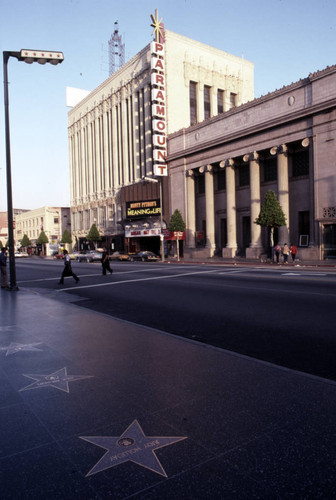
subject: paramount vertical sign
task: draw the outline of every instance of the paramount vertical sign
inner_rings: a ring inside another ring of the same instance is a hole
[[[165,81],[165,56],[164,33],[163,24],[158,20],[157,9],[156,12],[156,17],[151,16],[153,23],[154,31],[156,40],[150,44],[151,54],[151,91],[152,113],[153,149],[153,171],[155,176],[168,176],[168,170],[166,162],[167,148],[166,125],[166,104]]]

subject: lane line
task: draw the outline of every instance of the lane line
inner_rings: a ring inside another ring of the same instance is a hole
[[[55,291],[58,292],[62,292],[72,290],[84,289],[98,287],[111,286],[128,283],[148,281],[167,279],[186,276],[206,274],[217,273],[218,269],[215,270],[203,271],[188,273],[183,273],[179,274],[162,276],[158,276],[147,278],[143,278],[127,280],[114,282],[95,284],[91,285],[77,286],[69,288],[65,288]]]

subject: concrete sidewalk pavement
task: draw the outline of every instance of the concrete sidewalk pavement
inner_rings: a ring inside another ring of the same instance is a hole
[[[333,382],[299,373],[116,319],[69,303],[56,301],[21,289],[17,292],[0,291],[0,353],[1,363],[0,408],[1,422],[0,457],[1,499],[161,499],[287,499],[335,499],[336,386]]]

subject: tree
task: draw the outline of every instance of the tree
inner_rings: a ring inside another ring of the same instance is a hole
[[[181,213],[177,208],[172,215],[168,226],[168,230],[173,231],[180,231],[184,232],[186,229],[186,225],[182,217]]]
[[[90,242],[94,242],[96,248],[96,246],[98,241],[101,241],[101,238],[98,230],[95,224],[92,224],[92,225],[88,234],[86,237]]]
[[[172,215],[169,223],[168,228],[169,231],[178,232],[184,232],[186,229],[186,225],[182,217],[181,213],[177,208]],[[177,258],[179,261],[180,251],[180,244],[179,239],[180,238],[176,237],[176,246]]]
[[[25,248],[31,246],[31,242],[26,234],[25,233],[21,241],[21,246]]]
[[[65,229],[62,236],[61,243],[64,244],[70,244],[72,243],[72,239],[70,234],[68,230],[66,229]]]
[[[45,243],[46,245],[49,241],[48,237],[47,236],[43,230],[42,230],[36,242],[37,244],[42,246],[43,251],[43,255],[45,255]]]
[[[0,249],[4,247],[3,246],[1,239],[0,242]]]
[[[265,196],[264,202],[262,203],[261,210],[258,217],[255,219],[254,223],[269,229],[270,236],[269,243],[270,247],[273,247],[274,237],[273,239],[274,232],[274,228],[286,225],[286,218],[281,206],[278,200],[274,191],[268,190]]]

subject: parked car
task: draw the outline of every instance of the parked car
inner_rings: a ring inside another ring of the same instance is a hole
[[[144,261],[142,262],[149,261],[156,261],[160,260],[160,257],[152,252],[150,251],[140,251],[140,252],[132,256],[132,259],[135,261]]]
[[[29,257],[28,253],[27,252],[23,252],[17,251],[14,253],[16,259],[17,258],[25,258]]]
[[[124,252],[119,252],[117,251],[115,252],[109,256],[109,259],[112,260],[124,261],[128,261],[132,260],[130,255],[128,253]]]
[[[89,251],[74,252],[75,255],[76,253],[75,260],[78,262],[85,262],[89,263],[94,262],[100,262],[102,258],[102,253],[98,251],[97,251],[87,250]]]
[[[73,251],[75,252],[72,252],[68,254],[70,259],[73,260],[77,260],[78,256],[81,255],[81,252],[77,251]]]
[[[64,258],[64,254],[62,253],[57,253],[53,255],[54,258],[59,260]]]

